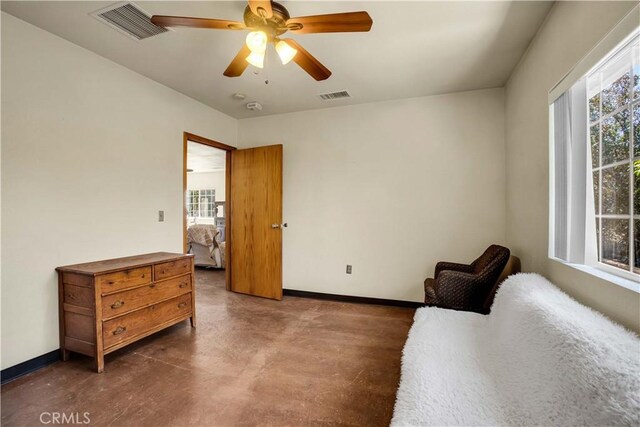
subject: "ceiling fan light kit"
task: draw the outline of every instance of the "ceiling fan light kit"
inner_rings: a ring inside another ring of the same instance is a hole
[[[258,68],[262,69],[264,66],[264,59],[265,55],[264,52],[251,52],[245,59],[248,63]]]
[[[296,55],[298,51],[282,40],[279,40],[275,45],[276,52],[280,58],[283,65],[285,65],[291,61]]]
[[[330,77],[331,72],[293,39],[279,39],[286,32],[297,34],[346,32],[369,32],[373,22],[367,12],[352,12],[291,18],[286,8],[280,4],[269,0],[249,0],[243,16],[244,23],[233,21],[213,19],[154,15],[150,20],[156,25],[163,27],[183,26],[197,28],[232,30],[250,30],[245,43],[223,74],[228,77],[239,77],[249,64],[263,69],[266,49],[269,43],[274,44],[277,53],[283,65],[293,61],[317,81],[325,80]]]
[[[247,34],[246,43],[250,50],[255,53],[264,53],[266,49],[267,41],[267,36],[265,32],[261,31],[254,31]]]

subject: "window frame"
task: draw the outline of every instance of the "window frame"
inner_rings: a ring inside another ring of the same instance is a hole
[[[586,78],[595,69],[640,33],[640,4],[637,4],[579,61],[550,89],[548,94],[549,116],[549,187],[548,259],[554,261],[640,294],[640,276],[633,272],[634,259],[630,259],[628,271],[599,262],[597,250],[593,254],[593,247],[597,247],[595,220],[595,197],[593,185],[594,171],[591,156],[590,128],[592,124],[589,112],[589,98],[585,83],[584,88],[586,101],[584,105],[585,115],[584,126],[587,161],[582,162],[586,167],[583,177],[578,168],[573,171],[576,162],[561,152],[557,153],[556,137],[565,138],[563,129],[564,124],[554,125],[554,119],[562,117],[561,110],[555,110],[556,102],[581,80]],[[630,226],[637,228],[635,222],[639,220],[638,213],[633,211],[634,179],[633,163],[639,156],[632,156],[630,178]],[[638,101],[634,102],[632,90],[630,100],[625,107],[615,109],[621,111],[630,107],[630,150],[634,149],[633,107]],[[569,171],[565,177],[563,172],[557,176],[557,168],[564,169],[555,161],[556,154],[560,154],[558,162],[568,161],[567,166]],[[630,229],[630,245],[635,245],[635,229]],[[605,117],[615,116],[619,111],[613,111]],[[585,197],[584,203],[577,202],[580,197]],[[564,191],[568,191],[569,196],[566,200]],[[575,178],[578,187],[572,187]],[[560,253],[556,255],[558,248],[564,248]],[[579,205],[579,209],[572,209],[573,205]],[[640,250],[633,248],[638,252],[635,256],[640,256]],[[562,209],[563,204],[567,207],[566,212]],[[563,224],[565,217],[569,225]],[[598,170],[603,170],[601,163]],[[574,106],[582,105],[574,102]],[[626,164],[628,160],[619,163]]]
[[[596,261],[587,262],[588,265],[631,280],[640,280],[640,268],[635,267],[636,258],[640,258],[640,248],[635,248],[635,221],[640,219],[640,212],[634,212],[634,198],[635,188],[634,163],[640,160],[640,151],[636,157],[635,147],[634,111],[636,107],[640,108],[640,95],[635,96],[634,65],[632,61],[629,67],[623,75],[629,74],[628,99],[626,103],[607,114],[603,114],[603,93],[606,88],[602,88],[597,92],[599,105],[599,116],[597,120],[591,122],[590,109],[590,100],[595,95],[586,98],[587,124],[587,141],[589,153],[588,163],[592,177],[597,171],[598,175],[598,210],[595,214],[595,221],[597,221],[596,242]],[[628,242],[629,265],[627,270],[602,261],[603,234],[602,222],[607,219],[619,219],[628,221]],[[625,165],[629,166],[628,176],[629,204],[629,214],[603,214],[603,171]],[[603,160],[604,147],[603,142],[603,121],[613,118],[626,110],[629,110],[628,141],[628,151],[627,158],[604,165]],[[591,148],[591,130],[594,126],[598,126],[598,165],[593,168]],[[615,48],[605,56],[595,68],[599,68],[601,63],[605,63],[614,57],[617,50],[622,49],[629,43],[640,37],[640,28],[629,36],[628,41],[624,41],[619,48]],[[588,224],[592,218],[587,218]],[[592,185],[592,190],[596,187]]]

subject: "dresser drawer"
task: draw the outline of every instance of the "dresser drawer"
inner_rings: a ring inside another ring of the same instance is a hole
[[[191,302],[191,293],[187,293],[167,301],[159,303],[107,321],[103,322],[103,344],[106,349],[119,343],[134,338],[159,326],[164,323],[180,317],[190,315],[192,311]]]
[[[192,272],[191,271],[191,260],[191,258],[183,259],[154,265],[154,280],[156,281],[171,277],[172,277]]]
[[[191,291],[191,274],[181,276],[160,282],[137,288],[104,296],[102,299],[102,313],[104,319],[111,318],[118,315],[146,305],[180,295]]]
[[[98,276],[95,278],[101,289],[102,295],[123,289],[152,283],[151,282],[151,266],[146,267],[135,268]]]

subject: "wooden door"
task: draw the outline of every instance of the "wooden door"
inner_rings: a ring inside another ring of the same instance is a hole
[[[231,282],[230,289],[235,292],[281,300],[282,294],[282,144],[248,149],[236,150],[231,153],[230,213],[231,227],[230,233],[231,241],[230,259],[231,269]]]

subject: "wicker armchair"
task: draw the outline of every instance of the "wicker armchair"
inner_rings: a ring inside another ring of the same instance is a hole
[[[503,279],[505,268],[510,260],[510,250],[498,245],[491,245],[479,258],[469,265],[446,262],[439,262],[435,269],[435,277],[426,279],[424,283],[425,293],[425,304],[438,307],[488,314],[499,284]],[[509,263],[513,269],[514,262]],[[517,267],[519,271],[519,261]]]

